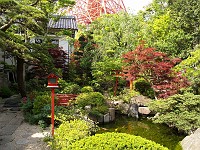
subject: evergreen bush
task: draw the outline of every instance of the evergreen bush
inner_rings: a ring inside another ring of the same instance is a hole
[[[87,137],[83,139],[76,141],[67,147],[66,150],[109,150],[131,150],[135,149],[140,150],[168,150],[168,148],[161,146],[161,145],[154,142],[138,136],[131,135],[124,133],[112,133],[106,132],[108,133],[98,134],[97,134],[93,136]]]
[[[108,110],[108,105],[107,107],[106,102],[103,95],[99,92],[91,92],[87,93],[81,93],[76,99],[76,103],[79,107],[84,108],[86,106],[91,106],[92,109],[91,109],[90,113],[95,115],[96,116],[100,116],[101,114],[105,114]]]
[[[200,95],[195,95],[191,93],[186,93],[182,95],[178,94],[170,97],[168,99],[162,100],[153,101],[149,103],[149,108],[153,111],[158,112],[159,115],[155,117],[152,118],[155,123],[165,123],[169,125],[171,127],[176,127],[179,131],[183,131],[188,134],[194,131],[198,128],[200,128],[200,116],[199,118],[200,110]]]
[[[90,129],[92,128],[91,124],[89,122],[81,120],[75,120],[71,121],[66,121],[61,124],[56,130],[55,128],[55,133],[54,138],[52,142],[50,142],[51,147],[56,150],[59,149],[61,150],[68,149],[66,148],[74,142],[81,139],[86,137],[90,135],[91,133]]]

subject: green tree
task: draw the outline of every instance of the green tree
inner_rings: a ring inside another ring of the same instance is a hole
[[[37,49],[42,49],[29,42],[29,38],[32,36],[41,35],[45,35],[46,31],[46,26],[48,21],[48,17],[61,6],[71,5],[74,4],[74,0],[66,0],[68,1],[60,0],[56,3],[52,3],[52,1],[40,0],[2,0],[0,3],[0,36],[1,36],[0,40],[1,50],[6,51],[10,53],[17,58],[17,80],[19,89],[22,96],[26,96],[25,85],[24,63],[31,59],[32,60],[34,59],[32,53],[29,51],[42,52]],[[21,30],[23,34],[21,35],[17,34],[17,30]],[[44,59],[49,59],[43,52]],[[35,54],[34,56],[36,56],[36,52]],[[51,61],[46,60],[49,62]]]
[[[126,13],[118,13],[120,14],[105,15],[91,23],[89,30],[90,36],[92,36],[93,43],[95,43],[95,47],[92,51],[93,55],[91,66],[92,66],[93,84],[94,84],[99,87],[97,88],[103,87],[106,91],[109,87],[113,87],[115,77],[113,76],[114,72],[114,70],[120,70],[122,65],[121,60],[121,55],[126,52],[130,50],[134,49],[135,45],[140,42],[139,41],[135,32],[138,30],[137,21],[133,16]],[[87,51],[87,49],[84,50]]]
[[[191,81],[191,85],[193,89],[195,94],[200,94],[200,46],[198,45],[197,45],[193,52],[191,52],[189,57],[181,62],[179,65],[177,65],[175,69],[179,71],[182,71],[185,76]]]

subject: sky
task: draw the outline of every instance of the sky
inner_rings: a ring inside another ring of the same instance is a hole
[[[128,12],[130,12],[134,14],[136,14],[138,11],[143,9],[143,7],[151,3],[153,1],[151,0],[123,0],[125,6]]]

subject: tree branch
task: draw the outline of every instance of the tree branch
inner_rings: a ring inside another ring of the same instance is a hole
[[[3,26],[0,27],[0,30],[5,32],[12,24],[13,22],[12,18],[8,23],[3,25]]]
[[[40,0],[37,0],[32,4],[29,6],[34,6],[38,4]]]

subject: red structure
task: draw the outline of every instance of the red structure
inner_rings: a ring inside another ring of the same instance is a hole
[[[123,0],[76,0],[76,4],[73,8],[71,12],[71,16],[72,15],[76,16],[77,21],[80,23],[85,24],[89,24],[94,20],[103,14],[112,14],[117,13],[121,11],[126,11],[125,4],[124,6]]]
[[[54,75],[56,74],[50,73],[52,74],[49,74],[47,78],[48,78],[48,86],[46,87],[51,88],[51,117],[52,131],[52,136],[54,136],[54,104],[55,106],[54,102],[55,94],[55,90],[53,89],[58,88],[58,76]]]

